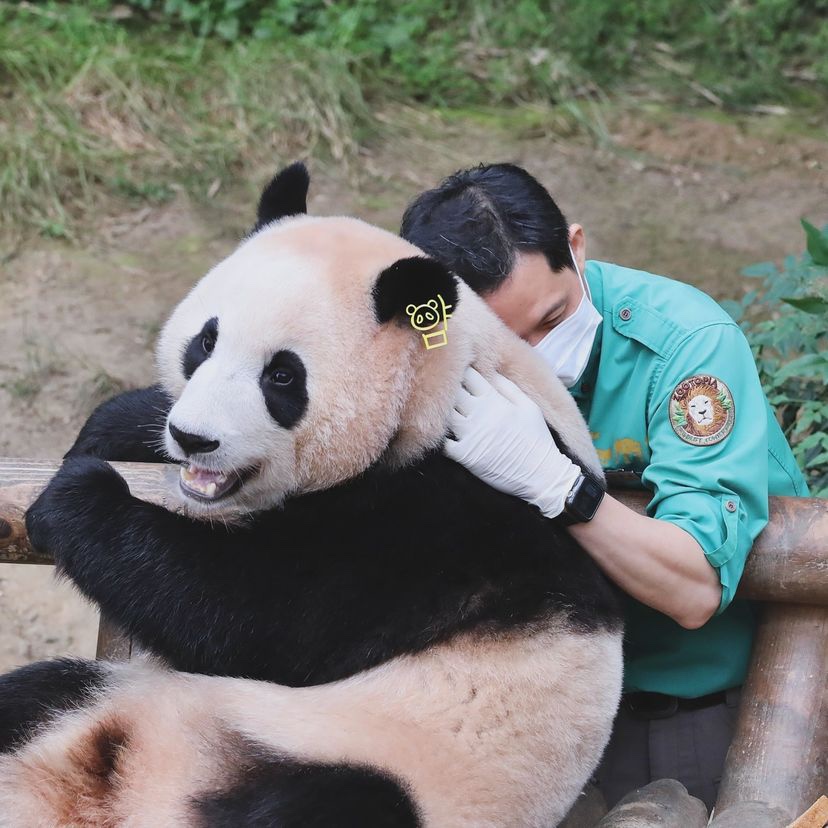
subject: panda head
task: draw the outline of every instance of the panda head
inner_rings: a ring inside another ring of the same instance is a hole
[[[272,508],[292,494],[327,488],[355,476],[379,460],[393,464],[407,463],[440,444],[463,369],[473,361],[483,368],[509,362],[508,350],[519,342],[469,289],[438,263],[398,236],[349,217],[316,218],[304,215],[309,178],[302,164],[294,164],[278,174],[261,195],[256,226],[239,248],[202,278],[174,311],[160,334],[157,357],[162,384],[174,401],[166,423],[165,448],[170,457],[182,464],[181,485],[190,512],[224,516]],[[413,324],[410,309],[443,301],[449,312],[443,347],[427,348],[423,332]]]

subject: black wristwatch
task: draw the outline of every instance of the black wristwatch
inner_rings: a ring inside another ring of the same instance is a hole
[[[582,472],[576,480],[566,497],[564,510],[559,517],[561,523],[568,525],[590,521],[594,516],[603,498],[605,492],[599,481],[589,474]]]

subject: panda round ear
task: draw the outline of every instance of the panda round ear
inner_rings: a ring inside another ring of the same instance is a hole
[[[253,233],[269,223],[288,216],[303,214],[307,214],[307,197],[310,180],[308,170],[303,162],[295,162],[282,170],[271,180],[262,193],[258,206],[256,224],[253,229]]]
[[[373,295],[376,319],[382,324],[396,317],[409,315],[406,309],[411,305],[420,305],[436,299],[439,294],[451,313],[456,308],[459,298],[456,278],[448,269],[435,260],[422,256],[417,256],[399,260],[381,272],[373,288]]]

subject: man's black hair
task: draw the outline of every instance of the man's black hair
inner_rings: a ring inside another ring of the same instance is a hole
[[[554,272],[573,265],[568,243],[568,226],[564,216],[546,189],[524,169],[514,164],[500,163],[479,166],[458,172],[442,181],[436,188],[423,192],[410,203],[403,216],[400,235],[452,270],[479,294],[487,294],[497,289],[509,276],[514,266],[517,252],[542,252]]]

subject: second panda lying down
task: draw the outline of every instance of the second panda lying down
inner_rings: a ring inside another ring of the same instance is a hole
[[[618,702],[621,677],[621,627],[614,591],[566,531],[524,502],[491,489],[440,453],[455,393],[466,365],[506,374],[540,404],[562,450],[600,477],[588,432],[570,396],[528,346],[511,333],[465,285],[406,241],[354,219],[304,217],[308,174],[296,164],[276,177],[261,198],[257,227],[235,252],[204,277],[174,311],[158,342],[161,385],[120,396],[93,413],[62,468],[27,514],[30,537],[106,614],[174,669],[151,661],[117,665],[67,659],[32,665],[0,678],[0,824],[6,828],[141,826],[553,826],[563,817],[601,756]],[[132,497],[123,479],[100,458],[180,462],[187,514],[175,514]],[[446,344],[428,349],[411,311],[438,297],[450,307]]]

